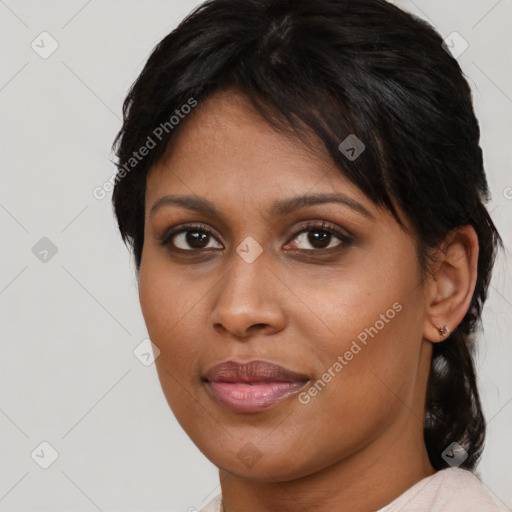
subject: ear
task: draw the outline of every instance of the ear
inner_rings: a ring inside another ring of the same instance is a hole
[[[426,288],[426,316],[423,337],[432,342],[439,342],[446,339],[462,320],[470,305],[476,283],[479,247],[477,234],[471,225],[466,225],[451,231],[438,249],[436,256],[436,263],[429,276]],[[445,326],[449,329],[446,333],[440,333],[439,329]]]

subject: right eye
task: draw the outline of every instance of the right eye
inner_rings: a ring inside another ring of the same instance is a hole
[[[202,223],[201,225],[185,225],[164,234],[160,241],[162,245],[166,245],[172,250],[178,249],[180,251],[195,252],[202,249],[223,248],[222,246],[218,247],[208,247],[208,245],[213,239],[216,240],[213,233],[212,229]]]

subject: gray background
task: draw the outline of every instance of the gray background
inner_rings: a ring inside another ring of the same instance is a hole
[[[201,507],[219,491],[217,469],[199,452],[175,420],[162,394],[154,365],[145,366],[132,352],[148,335],[140,312],[133,263],[117,232],[109,197],[98,201],[91,193],[115,172],[110,146],[120,126],[121,104],[127,90],[143,66],[152,48],[199,2],[95,0],[50,1],[0,0],[0,153],[2,184],[0,191],[1,251],[0,286],[1,349],[0,366],[0,511],[182,511]],[[488,424],[487,447],[479,471],[484,482],[503,510],[512,510],[512,437],[512,386],[510,368],[512,357],[512,301],[510,261],[512,204],[511,146],[512,104],[511,28],[512,0],[433,0],[398,1],[394,2],[432,23],[445,38],[456,30],[470,45],[458,58],[472,88],[481,129],[486,168],[493,198],[489,208],[509,251],[497,261],[485,313],[477,366]],[[59,456],[47,470],[39,466],[50,461],[51,452],[42,442],[51,443]],[[45,59],[40,54],[51,49],[52,39],[39,35],[46,30],[58,44],[57,50]]]

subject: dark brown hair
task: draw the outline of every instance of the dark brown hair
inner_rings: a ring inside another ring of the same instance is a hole
[[[426,399],[425,444],[432,464],[437,470],[449,466],[441,454],[453,441],[461,445],[469,455],[460,467],[474,468],[481,454],[485,436],[485,426],[473,361],[475,337],[498,246],[503,244],[484,204],[490,199],[479,141],[479,125],[474,113],[470,88],[457,62],[443,47],[443,39],[428,23],[382,0],[209,0],[197,8],[156,46],[140,75],[131,88],[123,106],[124,121],[114,143],[117,159],[118,175],[112,199],[123,240],[132,246],[138,272],[144,240],[144,202],[147,172],[161,158],[171,138],[175,137],[186,119],[171,127],[168,120],[193,98],[197,103],[215,92],[235,87],[243,92],[271,125],[303,135],[305,126],[317,135],[341,171],[373,201],[389,210],[403,227],[393,203],[395,200],[413,225],[422,270],[427,272],[432,250],[455,228],[472,224],[479,239],[478,275],[474,293],[466,315],[444,342],[435,343]],[[352,133],[365,143],[365,151],[352,161],[338,147]],[[146,144],[150,136],[155,145],[137,165],[128,165],[134,152]]]

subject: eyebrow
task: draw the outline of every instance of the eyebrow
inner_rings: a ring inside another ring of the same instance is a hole
[[[374,217],[363,205],[351,198],[345,195],[337,193],[319,193],[315,194],[302,195],[286,199],[276,201],[272,206],[270,210],[270,215],[274,217],[287,215],[299,209],[310,206],[328,203],[337,203],[342,204],[369,218],[374,219]],[[214,203],[207,199],[194,196],[167,195],[157,200],[150,209],[150,216],[153,216],[160,208],[170,205],[179,206],[189,210],[224,219],[223,215],[216,207]]]

